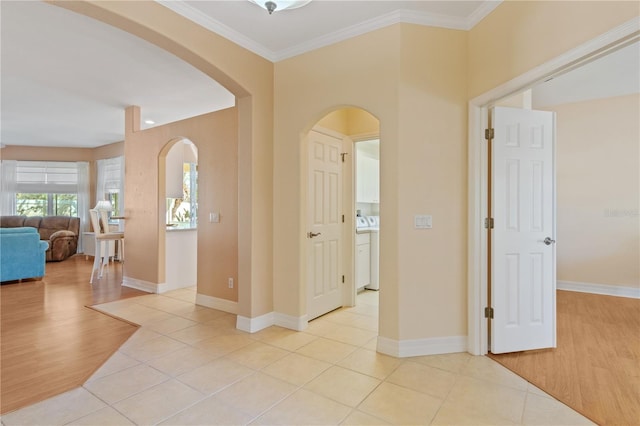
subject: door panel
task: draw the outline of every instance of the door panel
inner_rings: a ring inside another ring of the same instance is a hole
[[[341,285],[342,267],[341,263],[342,247],[342,164],[340,153],[342,146],[342,140],[312,130],[308,137],[309,169],[307,236],[307,277],[307,315],[309,320],[342,306],[342,292]]]
[[[491,322],[491,353],[501,353],[552,347],[556,346],[555,301],[556,280],[555,245],[543,243],[546,237],[553,239],[555,235],[555,196],[554,115],[550,112],[497,107],[492,110],[494,137],[492,145],[492,187],[491,206],[494,223],[491,239],[491,303],[495,313]]]

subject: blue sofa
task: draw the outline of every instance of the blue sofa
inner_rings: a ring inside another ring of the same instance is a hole
[[[49,243],[40,240],[40,236],[37,230],[31,227],[20,227],[18,228],[0,228],[0,281],[6,281],[40,277],[45,276],[46,252]]]

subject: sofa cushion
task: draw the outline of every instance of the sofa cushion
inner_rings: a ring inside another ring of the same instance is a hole
[[[26,216],[2,216],[0,219],[0,227],[5,228],[10,228],[21,227],[25,226],[24,224]]]
[[[56,232],[62,230],[69,230],[70,222],[73,218],[69,217],[55,216],[48,217],[42,217],[39,226],[39,232],[42,240],[50,240],[52,235]],[[77,235],[77,231],[76,233],[73,235]]]
[[[34,216],[32,217],[25,217],[24,224],[21,226],[28,226],[36,228],[40,227],[42,217],[38,216]]]

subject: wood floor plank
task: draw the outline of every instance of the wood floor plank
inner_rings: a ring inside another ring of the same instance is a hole
[[[88,284],[93,260],[86,260],[83,255],[76,255],[64,261],[47,263],[45,277],[42,281],[32,280],[3,283],[0,288],[0,413],[4,414],[80,386],[136,331],[136,326],[101,313],[86,306],[147,294],[140,291],[121,286],[122,272],[120,265],[110,265],[110,273],[93,285]]]
[[[600,425],[640,425],[640,300],[574,292],[557,291],[557,319],[558,347],[554,349],[520,352],[496,355],[490,354],[493,359]]]

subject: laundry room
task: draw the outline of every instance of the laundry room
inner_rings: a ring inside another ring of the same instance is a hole
[[[356,210],[355,278],[357,291],[372,290],[379,290],[379,234],[380,220],[379,215],[380,183],[379,138],[355,142]]]

